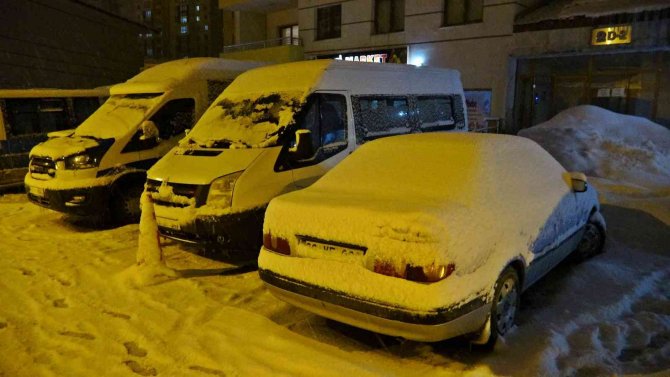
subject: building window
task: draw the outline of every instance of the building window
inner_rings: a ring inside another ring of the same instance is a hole
[[[180,33],[182,34],[186,34],[188,31],[188,26],[181,26],[180,29]]]
[[[483,19],[483,0],[446,0],[444,12],[444,25],[447,26],[464,24],[477,22],[481,22]]]
[[[197,6],[196,4],[195,9],[198,13],[200,10],[200,6],[198,5]]]
[[[146,10],[144,13],[144,17],[145,21],[147,21],[151,20],[152,12],[151,10]]]
[[[181,16],[180,20],[182,24],[183,23],[187,23],[188,21],[188,17],[186,16]]]
[[[299,45],[299,29],[298,25],[293,25],[280,28],[280,36],[282,40],[281,43],[284,45]]]
[[[402,31],[404,30],[405,2],[404,0],[375,0],[375,32],[379,34]]]
[[[200,22],[200,16],[196,16],[196,22]]]
[[[339,38],[341,35],[341,6],[339,3],[338,5],[323,7],[317,9],[317,40],[335,38]]]
[[[204,30],[207,31],[208,31],[208,25],[204,25]]]

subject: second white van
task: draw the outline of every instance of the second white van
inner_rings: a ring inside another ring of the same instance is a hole
[[[160,232],[164,236],[186,242],[220,248],[258,251],[262,242],[262,222],[266,206],[275,196],[310,185],[360,145],[369,140],[391,135],[436,131],[467,131],[463,91],[459,73],[453,70],[390,64],[385,65],[327,60],[316,60],[268,66],[251,70],[239,76],[218,98],[180,145],[168,153],[149,170],[145,189],[153,198]]]

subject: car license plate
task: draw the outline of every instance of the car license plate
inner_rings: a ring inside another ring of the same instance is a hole
[[[44,189],[42,188],[31,186],[29,188],[29,193],[32,195],[39,197],[44,197]]]
[[[365,254],[366,248],[354,245],[348,245],[339,243],[329,242],[324,242],[307,237],[299,237],[299,241],[306,246],[310,247],[311,249],[320,251],[326,253],[347,256],[354,256],[352,257],[362,256]]]

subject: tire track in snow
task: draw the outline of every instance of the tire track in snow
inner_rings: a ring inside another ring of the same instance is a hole
[[[595,312],[582,314],[559,329],[551,331],[549,346],[542,354],[542,374],[549,376],[596,375],[610,375],[627,373],[651,373],[666,369],[670,363],[670,287],[667,283],[670,273],[663,271],[656,271],[646,276],[637,283],[629,294],[623,296],[615,303],[602,307]]]

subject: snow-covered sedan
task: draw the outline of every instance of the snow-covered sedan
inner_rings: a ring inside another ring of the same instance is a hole
[[[436,341],[466,334],[472,336],[472,342],[491,345],[513,325],[521,293],[574,251],[582,258],[601,252],[605,238],[605,223],[600,213],[596,192],[581,173],[569,173],[543,149],[531,140],[513,136],[477,134],[447,134],[429,133],[385,138],[367,143],[309,188],[275,198],[267,209],[264,226],[264,242],[259,258],[259,275],[275,295],[290,303],[329,318],[380,333],[422,341]]]

